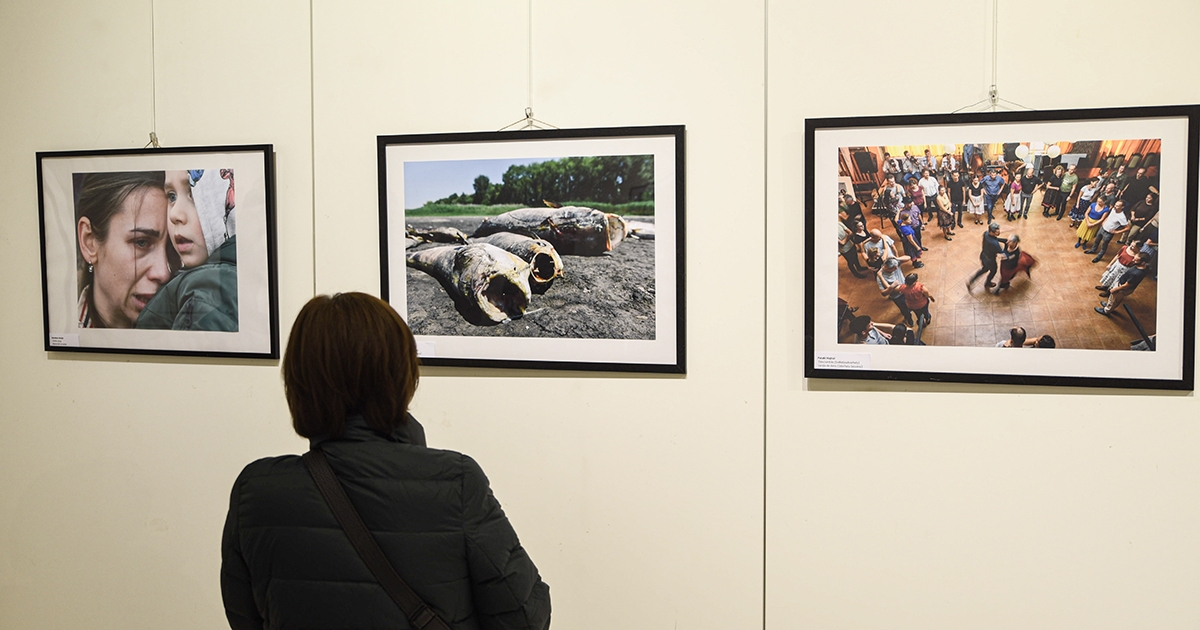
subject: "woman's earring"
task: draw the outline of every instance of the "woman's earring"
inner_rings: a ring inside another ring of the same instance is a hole
[[[93,264],[89,264],[88,267],[88,273],[90,274],[94,274],[94,268]]]

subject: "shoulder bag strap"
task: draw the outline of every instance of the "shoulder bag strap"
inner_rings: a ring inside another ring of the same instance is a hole
[[[323,451],[319,449],[314,449],[304,454],[302,458],[322,495],[361,558],[382,586],[415,628],[422,630],[450,630],[445,622],[433,612],[397,573],[385,556],[346,494],[343,487],[335,475]]]

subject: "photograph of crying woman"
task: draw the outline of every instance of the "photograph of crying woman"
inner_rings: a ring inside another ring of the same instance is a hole
[[[73,174],[78,251],[78,324],[80,328],[127,328],[238,332],[236,220],[236,191],[233,169],[191,169],[185,170]]]
[[[193,148],[165,151],[160,149],[39,153],[38,169],[43,233],[44,296],[47,350],[70,350],[238,356],[270,356],[278,347],[273,266],[273,189],[269,147],[258,145],[250,147]]]

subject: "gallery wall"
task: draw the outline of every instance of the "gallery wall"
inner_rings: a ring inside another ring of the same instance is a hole
[[[256,458],[304,451],[307,445],[291,432],[276,362],[47,354],[43,349],[35,165],[36,151],[144,146],[153,123],[164,146],[273,143],[277,158],[280,306],[283,331],[313,292],[379,291],[376,135],[494,130],[517,120],[532,103],[537,118],[563,128],[684,123],[688,134],[688,238],[696,246],[686,268],[690,292],[687,377],[427,368],[413,407],[433,446],[465,451],[478,460],[552,592],[555,628],[759,627],[762,615],[764,243],[764,8],[732,3],[610,1],[601,5],[538,2],[514,1],[311,3],[273,2],[102,1],[0,3],[0,209],[5,219],[0,257],[10,301],[0,312],[0,413],[0,628],[216,628],[225,624],[218,590],[219,542],[230,486],[242,466]]]
[[[1191,2],[1046,2],[1003,0],[995,17],[992,2],[929,2],[900,7],[886,0],[855,2],[853,16],[838,6],[768,1],[768,228],[766,628],[1193,628],[1200,622],[1192,596],[1200,586],[1197,488],[1200,484],[1200,408],[1192,394],[810,380],[803,379],[803,249],[789,246],[802,231],[804,118],[817,117],[946,113],[985,100],[992,80],[993,23],[996,27],[996,79],[1000,97],[1025,108],[1050,109],[1180,104],[1200,102],[1200,86],[1180,78],[1181,63],[1195,56],[1200,7]]]
[[[808,381],[803,378],[803,120],[807,117],[945,112],[983,100],[992,76],[992,3],[940,0],[907,12],[884,0],[844,5],[807,3],[498,1],[313,3],[155,0],[0,2],[0,261],[8,300],[0,321],[0,628],[215,628],[224,625],[217,582],[220,531],[233,477],[250,460],[307,448],[290,430],[276,362],[47,354],[43,349],[34,152],[143,146],[153,125],[165,146],[273,143],[277,156],[279,300],[283,331],[314,292],[378,291],[375,137],[380,134],[495,130],[520,118],[530,104],[538,118],[561,127],[687,125],[688,373],[686,377],[427,368],[414,407],[434,446],[470,452],[487,470],[497,495],[552,589],[555,628],[1058,628],[1195,627],[1200,618],[1189,598],[1200,586],[1198,408],[1193,395],[1001,387]],[[1200,21],[1200,8],[1191,2],[1059,3],[1005,0],[1000,12],[997,64],[1001,97],[1044,109],[1200,102],[1200,89],[1179,74],[1197,50],[1190,33]]]
[[[0,628],[213,628],[222,622],[216,577],[221,518],[238,465],[266,455],[296,451],[304,445],[288,432],[276,363],[49,354],[43,351],[35,160],[35,151],[145,146],[154,117],[160,139],[172,146],[273,143],[278,157],[278,229],[281,309],[287,322],[312,291],[311,161],[307,8],[287,2],[219,5],[203,11],[185,3],[156,3],[156,55],[152,57],[150,2],[5,2],[0,5],[0,207],[5,223],[0,257],[8,299],[0,312],[0,410],[5,436],[0,452]]]
[[[686,378],[426,369],[414,412],[429,428],[432,443],[472,453],[489,473],[499,497],[551,586],[556,626],[588,628],[637,627],[752,627],[760,623],[761,574],[762,352],[763,93],[762,12],[724,1],[696,11],[687,3],[533,3],[531,68],[527,1],[377,4],[369,11],[348,12],[318,2],[314,22],[317,289],[377,288],[380,276],[373,248],[378,230],[376,134],[496,130],[523,117],[529,105],[538,119],[560,127],[685,124],[687,128],[687,237],[690,244],[724,242],[723,251],[701,246],[688,258],[688,374]],[[708,578],[712,565],[726,567],[737,580],[719,585]],[[745,247],[744,266],[729,264]]]

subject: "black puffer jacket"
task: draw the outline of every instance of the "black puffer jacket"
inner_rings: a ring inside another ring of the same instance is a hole
[[[312,443],[322,447],[347,494],[401,577],[453,629],[539,629],[549,627],[550,611],[549,591],[491,492],[486,476],[476,462],[462,453],[424,448],[423,432],[415,421],[388,436],[373,431],[360,417],[349,422],[344,437]],[[221,586],[227,617],[233,629],[329,629],[410,628],[407,619],[366,568],[324,501],[299,455],[262,459],[247,466],[234,484],[222,544]]]

